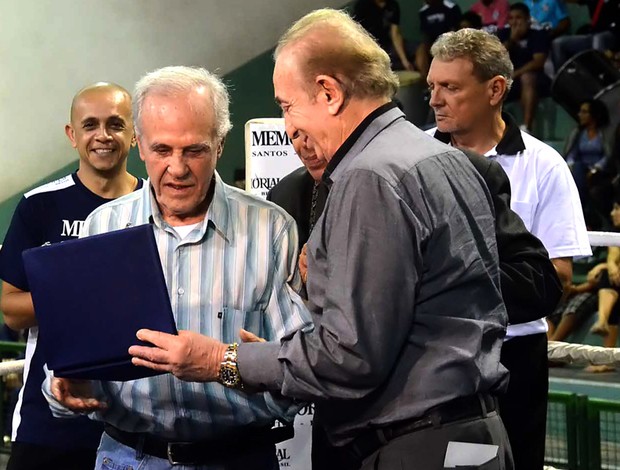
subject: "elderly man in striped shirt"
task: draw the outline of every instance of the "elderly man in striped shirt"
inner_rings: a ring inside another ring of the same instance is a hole
[[[146,75],[136,85],[134,103],[138,145],[149,176],[149,183],[144,189],[105,205],[91,214],[85,222],[83,235],[90,235],[152,222],[179,332],[178,347],[195,353],[200,335],[214,336],[226,343],[237,342],[242,328],[268,340],[277,340],[301,328],[310,328],[310,316],[291,287],[300,285],[295,267],[298,241],[294,221],[283,210],[223,183],[215,169],[230,124],[228,92],[220,80],[205,70],[185,67],[167,67]],[[177,465],[187,468],[226,469],[278,469],[274,443],[282,436],[272,426],[275,419],[291,422],[297,410],[295,404],[274,393],[247,394],[216,383],[190,383],[167,374],[129,382],[78,382],[55,378],[49,381],[47,392],[72,412],[95,412],[92,416],[105,422],[105,431],[98,452],[96,468],[139,468],[162,469]],[[63,414],[63,408],[50,399],[55,414]]]

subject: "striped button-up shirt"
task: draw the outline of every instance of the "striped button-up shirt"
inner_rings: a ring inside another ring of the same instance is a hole
[[[299,329],[311,327],[311,319],[300,298],[290,286],[298,287],[299,278],[296,268],[297,235],[294,220],[278,207],[225,184],[216,173],[214,195],[205,218],[183,239],[163,219],[149,183],[142,189],[98,208],[86,219],[82,237],[152,222],[154,232],[178,330],[191,330],[229,343],[239,341],[239,329],[244,328],[272,342]],[[101,390],[108,405],[107,410],[94,416],[121,429],[132,432],[146,432],[176,440],[197,440],[247,425],[269,425],[274,419],[292,420],[298,407],[292,402],[272,393],[249,394],[227,388],[217,383],[196,383],[182,381],[169,374],[126,382],[100,382]]]

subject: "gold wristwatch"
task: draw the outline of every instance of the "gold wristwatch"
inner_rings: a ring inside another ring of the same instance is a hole
[[[241,389],[243,386],[237,363],[237,357],[238,343],[233,343],[228,345],[224,355],[223,361],[221,363],[219,373],[219,382],[229,388],[236,388]]]

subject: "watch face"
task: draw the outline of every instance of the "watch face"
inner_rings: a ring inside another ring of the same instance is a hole
[[[222,365],[220,371],[220,380],[222,384],[228,387],[236,387],[240,381],[240,377],[238,372],[236,368],[232,365]]]

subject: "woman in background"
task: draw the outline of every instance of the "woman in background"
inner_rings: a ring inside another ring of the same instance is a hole
[[[579,191],[586,221],[592,229],[599,229],[607,226],[608,215],[611,209],[612,195],[605,197],[600,193],[610,185],[613,178],[617,172],[613,156],[613,148],[614,136],[609,134],[609,113],[604,103],[595,99],[589,99],[582,103],[578,114],[579,126],[571,132],[568,138],[564,154],[569,165]]]

